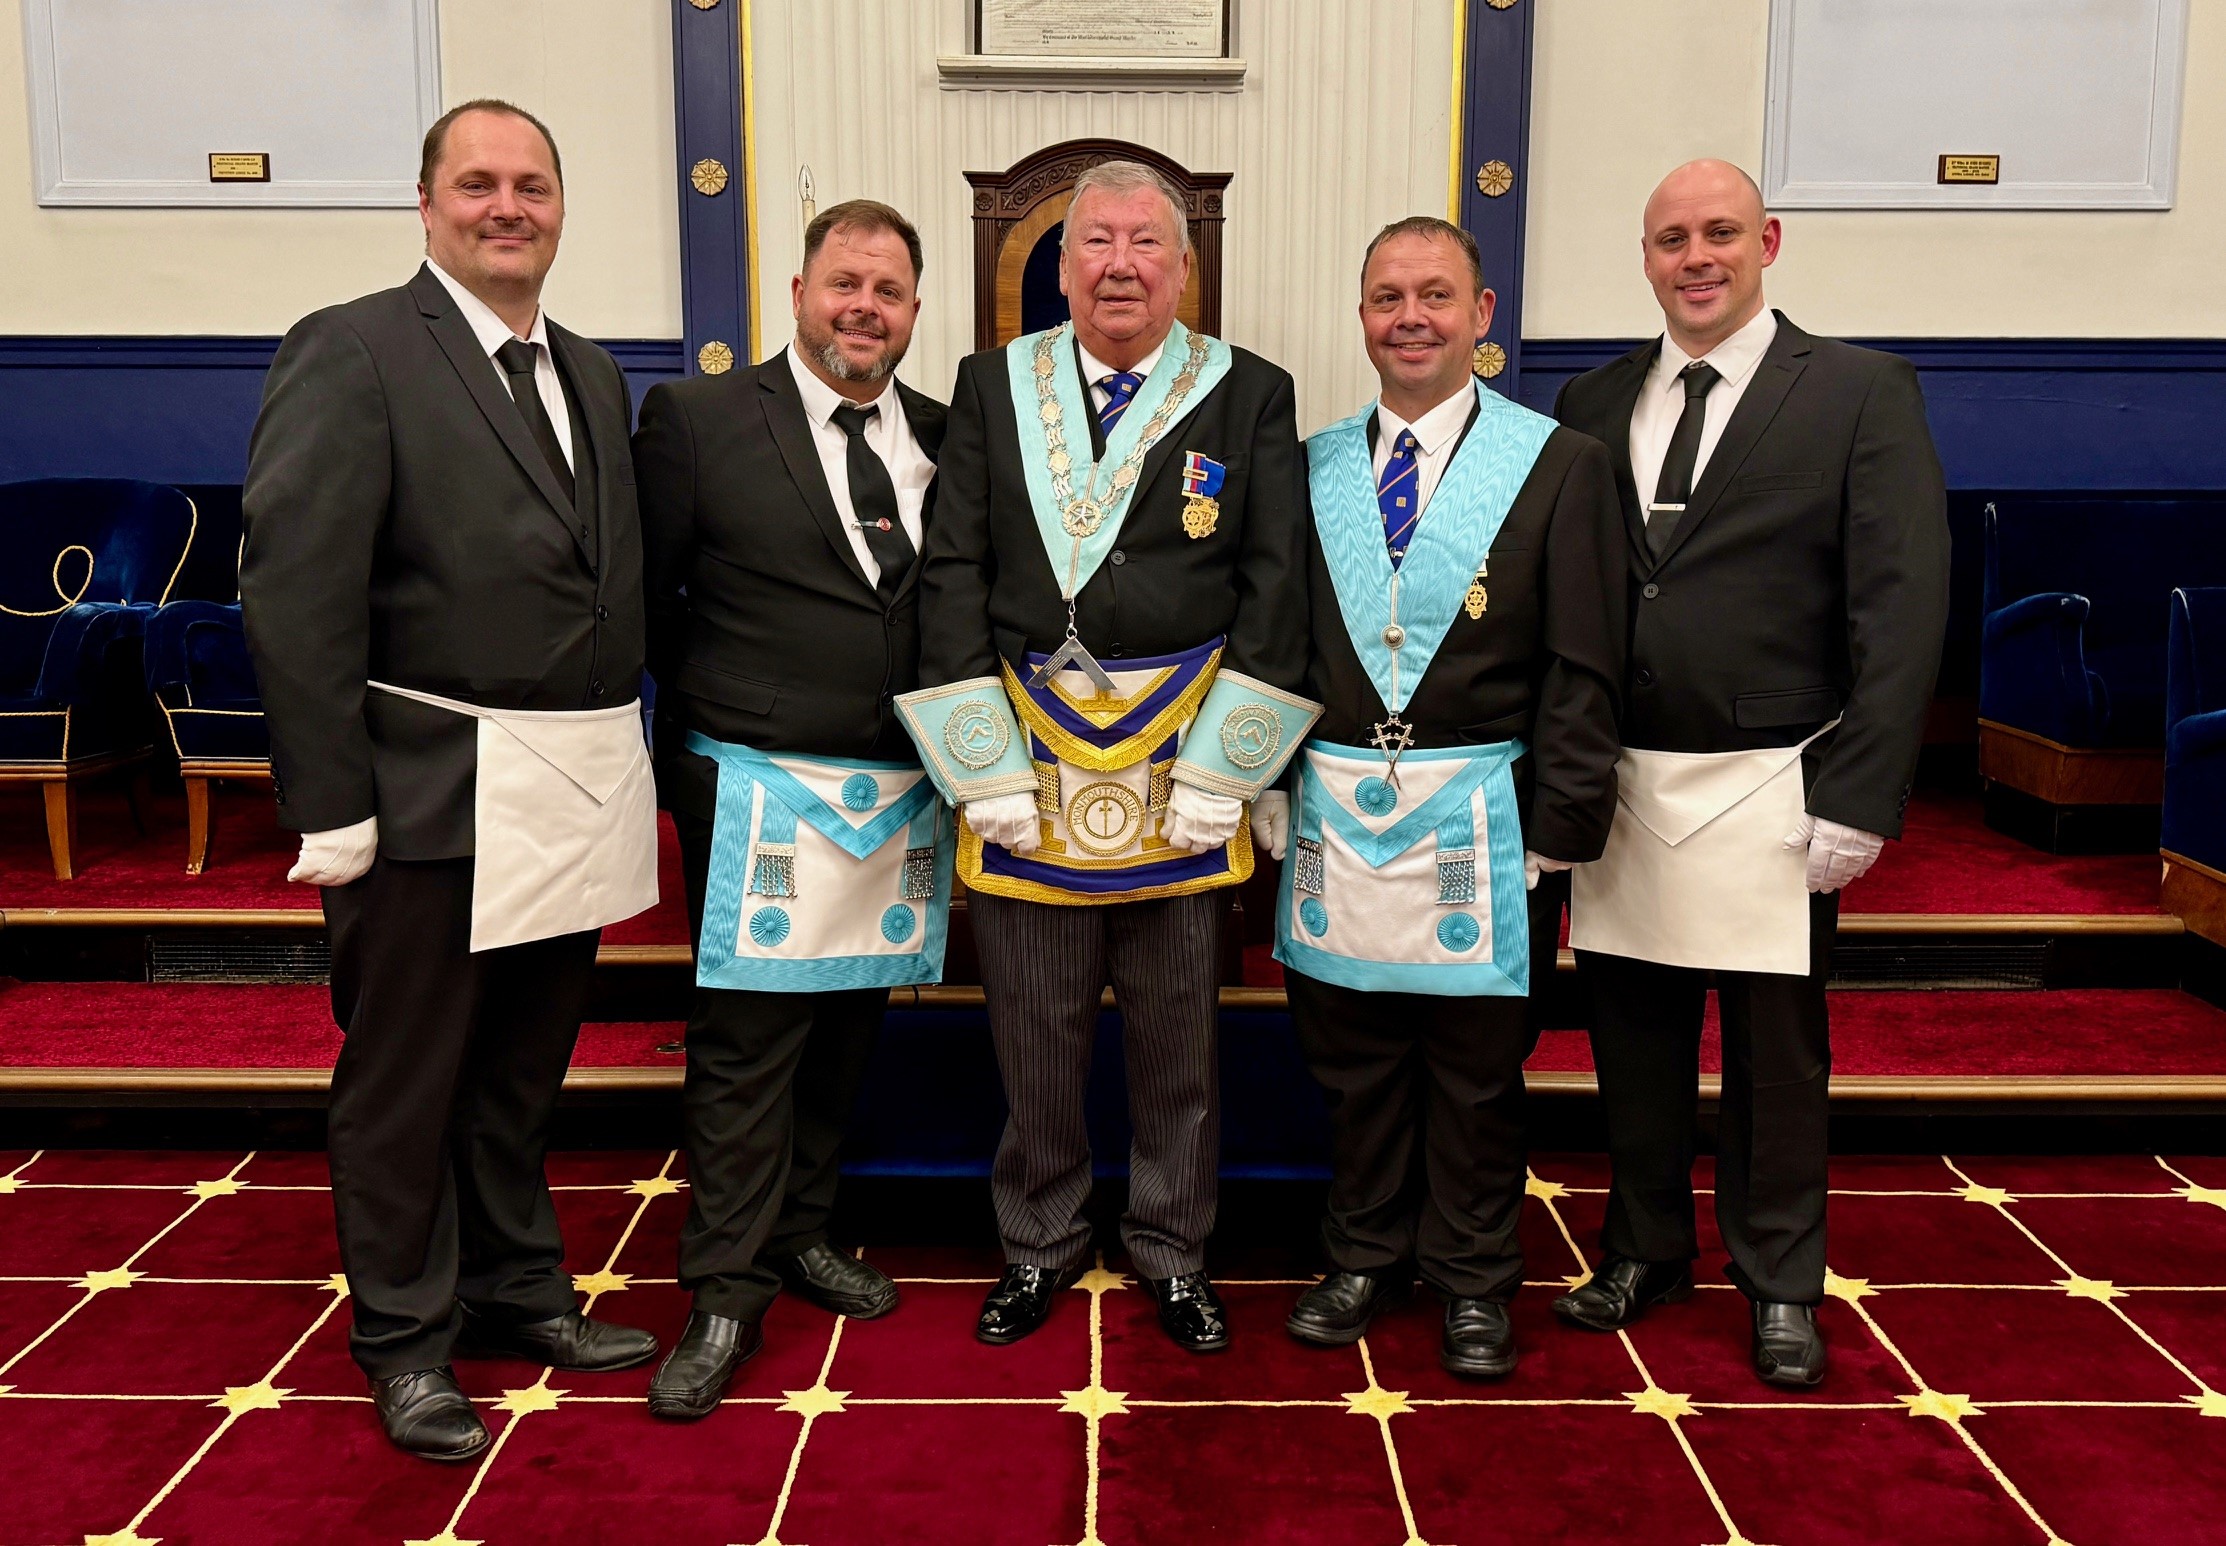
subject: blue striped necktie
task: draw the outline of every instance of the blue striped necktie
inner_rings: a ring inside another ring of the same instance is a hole
[[[1109,395],[1106,404],[1099,412],[1100,431],[1109,438],[1144,381],[1138,373],[1123,371],[1106,376],[1097,383]]]
[[[1392,568],[1397,570],[1411,541],[1420,513],[1418,467],[1416,459],[1419,444],[1411,431],[1402,431],[1379,479],[1378,498]]]

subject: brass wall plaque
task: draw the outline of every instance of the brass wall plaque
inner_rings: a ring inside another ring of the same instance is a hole
[[[700,371],[707,375],[723,374],[731,370],[735,362],[735,356],[730,346],[721,341],[714,340],[702,345],[697,354],[697,363]]]
[[[1937,183],[1941,184],[1998,185],[2000,181],[2000,156],[1996,154],[1941,154],[1938,159]]]
[[[690,169],[690,180],[696,191],[705,196],[716,196],[728,185],[729,175],[724,165],[714,157],[698,160]]]
[[[1479,191],[1489,197],[1497,198],[1512,190],[1514,179],[1513,169],[1503,160],[1494,159],[1483,164],[1477,172],[1475,181]]]
[[[213,183],[247,182],[267,183],[271,181],[269,153],[208,153],[209,179]]]
[[[1485,379],[1495,378],[1505,370],[1508,358],[1505,349],[1495,342],[1486,341],[1477,345],[1472,354],[1472,373]]]

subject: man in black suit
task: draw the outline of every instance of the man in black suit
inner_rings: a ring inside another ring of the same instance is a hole
[[[1900,832],[1945,629],[1948,559],[1943,481],[1914,368],[1900,358],[1809,335],[1763,305],[1762,276],[1782,238],[1749,177],[1726,163],[1702,160],[1670,174],[1646,207],[1641,251],[1667,325],[1664,336],[1566,385],[1556,416],[1608,443],[1629,530],[1631,630],[1620,809],[1604,858],[1574,876],[1571,937],[1593,1005],[1592,1038],[1615,1171],[1597,1272],[1554,1306],[1571,1323],[1607,1331],[1691,1290],[1697,1049],[1711,969],[1720,1001],[1725,1060],[1714,1202],[1733,1280],[1752,1302],[1754,1368],[1774,1384],[1815,1384],[1825,1364],[1814,1312],[1824,1293],[1829,1050],[1825,998],[1840,891]]]
[[[624,378],[607,352],[545,319],[538,298],[563,227],[561,164],[545,127],[511,104],[476,100],[442,117],[426,136],[419,189],[429,261],[408,284],[311,315],[289,332],[272,364],[250,450],[240,594],[268,723],[280,821],[305,835],[292,879],[321,885],[332,941],[333,1010],[347,1037],[332,1078],[328,1137],[340,1248],[355,1314],[351,1343],[390,1439],[426,1459],[468,1460],[489,1436],[446,1368],[459,1331],[481,1351],[582,1370],[627,1367],[654,1355],[654,1338],[580,1314],[542,1167],[549,1121],[578,1031],[601,927],[655,902],[654,809],[635,696],[642,663],[641,564]]]
[[[918,679],[918,547],[926,526],[945,409],[895,380],[919,311],[920,238],[897,210],[863,199],[823,210],[807,228],[802,271],[793,281],[796,341],[762,365],[655,387],[645,401],[636,444],[647,552],[650,667],[658,683],[659,790],[677,825],[700,969],[721,947],[705,936],[706,896],[722,802],[748,807],[750,786],[724,779],[717,749],[690,750],[689,737],[780,758],[805,779],[828,757],[918,767],[892,701]],[[651,1412],[676,1419],[705,1416],[722,1398],[735,1369],[761,1346],[760,1318],[784,1282],[817,1305],[863,1319],[893,1310],[898,1290],[879,1270],[828,1245],[826,1229],[838,1182],[840,1141],[893,984],[936,980],[938,965],[907,957],[879,975],[784,953],[701,976],[687,1033],[686,1134],[692,1195],[680,1243],[680,1281],[695,1300],[689,1326],[649,1388]],[[875,899],[856,893],[846,870],[766,888],[786,918],[810,903],[854,911]],[[804,968],[821,966],[842,986],[812,987]]]
[[[1091,1232],[1082,1212],[1093,1178],[1083,1104],[1103,989],[1110,979],[1121,1010],[1134,1138],[1124,1239],[1176,1342],[1202,1352],[1227,1345],[1224,1315],[1202,1269],[1217,1189],[1216,983],[1227,888],[1251,872],[1244,805],[1279,773],[1315,711],[1298,695],[1305,667],[1304,487],[1290,376],[1259,357],[1183,328],[1175,316],[1192,260],[1180,193],[1144,165],[1111,161],[1083,173],[1068,209],[1059,274],[1073,321],[961,362],[922,581],[922,688],[902,703],[930,773],[963,810],[959,858],[1010,1115],[991,1180],[1009,1267],[987,1299],[976,1334],[1002,1344],[1032,1333],[1087,1262]]]
[[[1382,390],[1374,406],[1310,438],[1312,682],[1325,713],[1299,758],[1296,823],[1281,792],[1254,804],[1255,831],[1279,858],[1296,842],[1279,901],[1277,939],[1300,1045],[1328,1100],[1333,1173],[1322,1237],[1332,1270],[1298,1299],[1286,1327],[1300,1341],[1335,1347],[1359,1341],[1379,1307],[1421,1279],[1445,1301],[1440,1363],[1464,1378],[1504,1377],[1517,1363],[1509,1306],[1524,1277],[1518,1230],[1526,1183],[1523,1064],[1538,1039],[1528,1000],[1555,970],[1560,894],[1537,874],[1599,857],[1613,819],[1624,640],[1623,526],[1605,448],[1484,388],[1469,367],[1495,304],[1472,236],[1442,219],[1412,216],[1379,232],[1364,258],[1359,313]],[[1368,840],[1434,804],[1442,813],[1377,848]]]

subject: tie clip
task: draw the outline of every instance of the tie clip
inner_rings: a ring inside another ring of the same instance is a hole
[[[1682,503],[1671,504],[1663,503],[1652,503],[1648,508],[1650,513],[1683,512],[1687,507]]]

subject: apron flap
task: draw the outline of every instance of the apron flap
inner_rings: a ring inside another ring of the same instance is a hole
[[[1674,847],[1740,804],[1801,758],[1805,744],[1743,752],[1694,754],[1625,749],[1618,766],[1619,803],[1666,844]]]
[[[608,801],[647,752],[637,712],[611,718],[564,715],[514,717],[494,711],[481,715],[486,722],[501,729],[560,772],[601,805]]]

